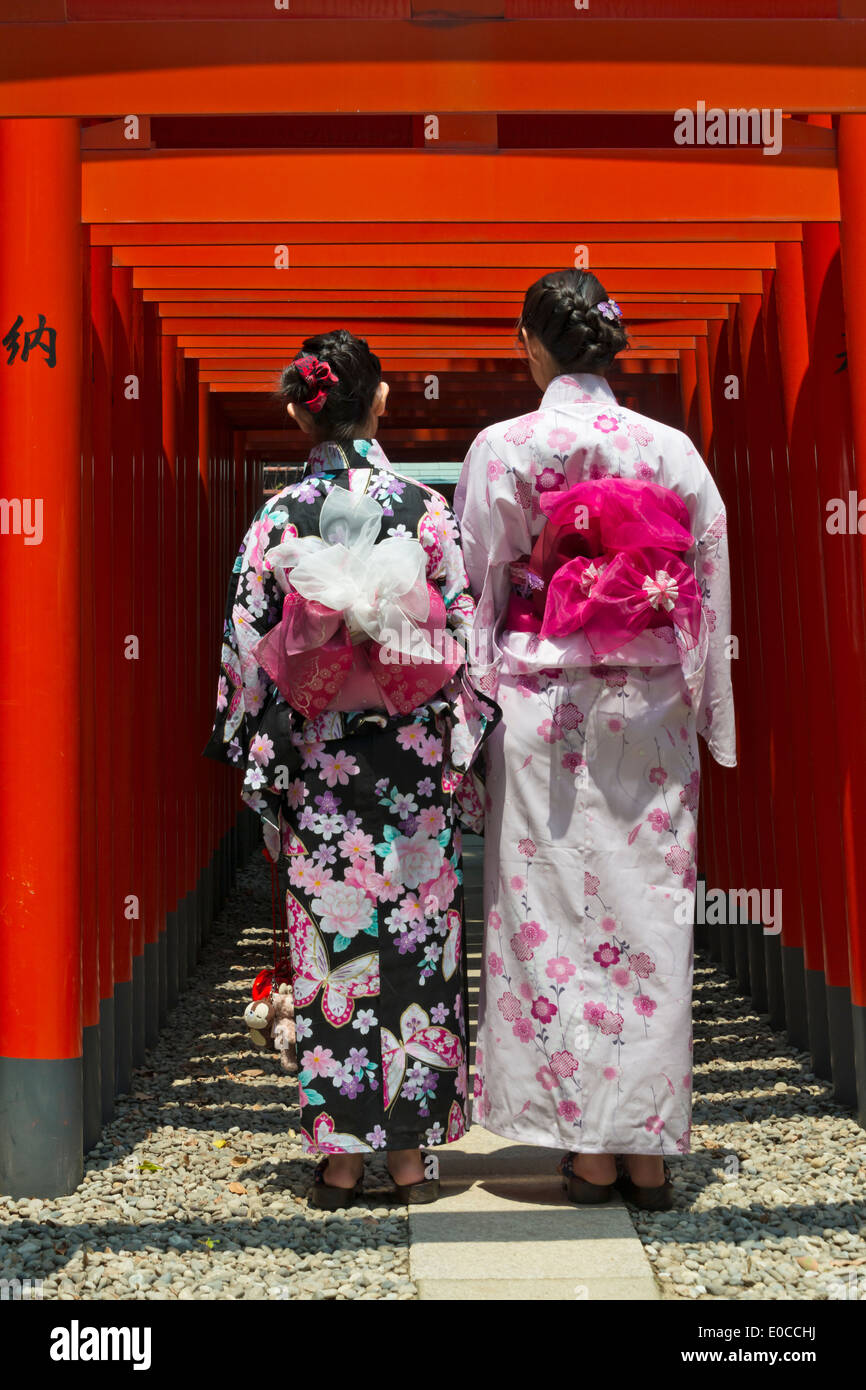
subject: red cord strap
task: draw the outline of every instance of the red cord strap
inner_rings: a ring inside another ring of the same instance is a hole
[[[292,973],[288,936],[288,927],[286,910],[279,887],[279,875],[277,863],[270,858],[265,848],[262,852],[268,860],[271,869],[272,899],[273,969],[264,969],[257,975],[252,987],[252,996],[255,1001],[266,999],[282,982],[291,983]]]

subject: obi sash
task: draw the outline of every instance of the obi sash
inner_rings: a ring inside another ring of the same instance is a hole
[[[539,505],[548,518],[529,555],[511,566],[513,587],[505,625],[512,630],[537,633],[543,638],[562,638],[582,629],[595,654],[601,657],[624,646],[646,628],[672,627],[678,647],[689,651],[698,645],[702,617],[701,596],[692,568],[680,557],[694,544],[687,508],[676,493],[658,484],[607,476],[544,495]]]
[[[445,606],[439,591],[426,580],[426,552],[416,539],[395,537],[378,540],[384,511],[375,499],[336,488],[326,496],[319,518],[319,536],[294,537],[268,550],[265,557],[277,574],[285,593],[281,621],[252,647],[255,657],[290,705],[309,719],[328,709],[364,709],[385,707],[389,714],[407,713],[435,695],[464,663],[464,650],[447,631]]]

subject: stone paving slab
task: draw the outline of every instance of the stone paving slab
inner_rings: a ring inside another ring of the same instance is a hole
[[[422,1300],[577,1300],[658,1299],[662,1296],[628,1211],[619,1197],[600,1207],[576,1207],[568,1202],[557,1167],[561,1152],[515,1142],[475,1126],[459,1141],[438,1150],[443,1196],[428,1207],[409,1207],[410,1273]],[[467,947],[470,1040],[474,1044],[483,932],[481,871],[484,845],[476,836],[465,836]]]
[[[429,1207],[410,1207],[410,1270],[421,1299],[639,1299],[657,1299],[661,1295],[630,1217],[619,1198],[599,1208],[579,1208],[569,1203],[556,1170],[558,1152],[519,1145],[475,1127],[462,1139],[439,1153],[443,1196]]]
[[[658,1290],[645,1279],[613,1278],[591,1278],[578,1283],[570,1279],[542,1279],[485,1280],[481,1279],[419,1279],[416,1283],[420,1300],[461,1301],[642,1301],[659,1299]]]

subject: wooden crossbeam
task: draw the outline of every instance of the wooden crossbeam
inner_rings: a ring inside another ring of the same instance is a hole
[[[453,26],[400,22],[269,21],[155,22],[11,24],[4,27],[0,74],[0,115],[107,115],[122,113],[432,112],[572,111],[578,99],[583,112],[670,112],[693,105],[699,94],[710,106],[779,108],[790,112],[866,109],[866,26],[856,20],[690,19],[685,21],[593,19],[572,15],[566,20],[467,23],[456,38]],[[204,214],[191,207],[181,220],[194,221]],[[247,215],[266,219],[281,215],[272,210]],[[125,220],[108,209],[100,220]]]
[[[94,154],[82,166],[82,214],[84,221],[188,221],[277,220],[296,216],[301,208],[316,219],[401,221],[423,213],[428,219],[497,221],[513,213],[516,188],[525,206],[544,207],[551,220],[604,220],[610,209],[611,187],[616,186],[617,214],[623,219],[670,220],[672,211],[692,219],[839,220],[838,187],[833,152],[806,150],[766,157],[757,148],[681,148],[675,151],[555,152],[440,153],[434,171],[426,151],[163,152]]]

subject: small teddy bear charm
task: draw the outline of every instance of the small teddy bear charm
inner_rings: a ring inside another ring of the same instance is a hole
[[[296,1074],[298,1068],[296,1046],[296,1035],[294,1019],[294,1003],[290,985],[284,981],[265,999],[253,999],[246,1007],[243,1018],[250,1031],[250,1040],[258,1047],[268,1047],[279,1052],[281,1069],[288,1074]]]

